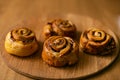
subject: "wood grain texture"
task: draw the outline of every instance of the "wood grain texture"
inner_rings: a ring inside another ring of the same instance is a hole
[[[58,13],[61,14],[66,14],[70,13],[71,14],[75,14],[83,16],[87,16],[93,19],[93,18],[98,20],[109,27],[113,31],[119,36],[120,36],[119,30],[120,31],[119,25],[120,21],[119,19],[120,13],[120,1],[118,0],[80,0],[69,0],[69,2],[66,0],[59,0],[61,1],[55,0],[34,0],[11,0],[13,1],[7,0],[1,0],[0,3],[0,32],[1,32],[0,36],[0,40],[4,38],[3,37],[6,33],[12,29],[12,27],[21,21],[26,19],[31,20],[34,18],[36,19],[36,17],[42,18],[44,20],[43,16],[47,15],[49,18],[49,13],[50,15],[53,13],[57,15]],[[109,67],[98,74],[92,76],[86,79],[93,80],[119,80],[120,78],[119,74],[120,70],[119,65],[120,67],[120,55],[117,60]],[[20,75],[16,73],[7,67],[4,63],[1,56],[0,57],[0,80],[34,80],[21,75]],[[3,49],[3,46],[1,42],[0,45],[0,49]],[[41,22],[41,25],[45,24]]]
[[[22,58],[20,57],[15,56],[8,54],[2,46],[1,51],[2,57],[6,64],[12,69],[17,72],[29,77],[36,79],[73,79],[79,78],[80,79],[91,75],[101,71],[102,70],[109,66],[118,56],[119,48],[119,44],[118,39],[114,33],[106,26],[108,25],[104,25],[99,21],[87,16],[83,16],[74,14],[55,14],[49,14],[49,16],[45,15],[47,16],[40,18],[39,17],[31,19],[31,20],[22,21],[16,25],[12,27],[8,30],[7,28],[4,35],[3,33],[2,42],[3,43],[2,45],[4,46],[4,40],[6,36],[6,32],[8,32],[13,29],[17,27],[21,27],[21,26],[30,28],[31,29],[36,33],[36,37],[38,41],[40,46],[39,45],[39,50],[34,54],[30,56]],[[43,37],[43,26],[51,19],[55,19],[56,17],[60,17],[60,18],[72,21],[76,26],[77,28],[77,37],[76,39],[79,44],[80,33],[85,30],[92,27],[97,27],[104,30],[109,34],[113,36],[116,42],[116,48],[115,52],[112,53],[112,55],[106,56],[96,56],[90,55],[80,52],[80,55],[78,64],[74,65],[75,66],[67,67],[57,68],[49,66],[43,62],[42,58],[41,60],[41,56],[43,45],[44,40]],[[79,22],[78,20],[79,18]]]

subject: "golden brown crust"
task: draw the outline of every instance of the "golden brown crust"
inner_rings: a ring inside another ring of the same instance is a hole
[[[51,36],[67,36],[73,38],[75,37],[76,29],[75,25],[70,21],[68,20],[56,19],[52,21],[47,23],[47,25],[45,25],[43,32],[43,34],[45,38],[46,39],[50,37]]]
[[[20,28],[12,30],[11,33],[11,38],[15,41],[22,41],[24,44],[26,42],[27,43],[33,40],[34,38],[35,40],[35,34],[33,33],[34,32],[29,29],[24,27],[25,28]]]
[[[78,55],[77,57],[78,53],[78,46],[72,39],[68,37],[57,36],[53,36],[49,38],[44,42],[44,44],[42,54],[42,59],[48,64],[52,66],[62,66],[75,64],[78,60]]]
[[[18,29],[14,29],[7,34],[5,41],[5,48],[8,53],[13,54],[19,56],[27,56],[32,54],[37,50],[38,46],[38,44],[36,40],[35,34],[30,29],[26,28],[16,28]]]
[[[90,54],[94,54],[101,55],[109,54],[114,50],[116,46],[115,41],[112,36],[105,32],[105,31],[95,28],[90,28],[92,29],[87,30],[84,32],[82,34],[80,38],[80,49],[84,51],[82,52],[85,52]]]

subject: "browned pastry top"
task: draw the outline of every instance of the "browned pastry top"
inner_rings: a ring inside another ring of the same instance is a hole
[[[44,33],[47,38],[51,36],[62,36],[75,37],[76,28],[74,24],[70,21],[68,20],[56,19],[52,21],[47,23],[46,27],[45,25]]]
[[[48,49],[48,51],[49,51],[53,54],[51,55],[59,56],[59,57],[66,54],[70,53],[73,49],[73,47],[74,49],[76,45],[75,44],[72,39],[66,37],[64,38],[60,36],[54,36],[47,41],[49,42],[46,42],[45,47],[46,45],[46,49]],[[67,39],[66,40],[66,38],[67,38]]]
[[[51,36],[51,37],[47,39],[44,43],[42,54],[42,59],[47,63],[52,66],[56,66],[57,67],[68,65],[72,65],[76,63],[77,63],[78,59],[78,57],[79,51],[78,46],[76,42],[72,40],[73,39],[69,37],[55,36]]]
[[[72,22],[68,20],[56,19],[58,20],[55,20],[50,23],[47,23],[53,26],[53,27],[57,27],[56,26],[60,28],[61,30],[66,31],[71,31],[75,30],[75,27],[73,23],[72,25]]]
[[[115,47],[115,42],[112,36],[108,34],[104,31],[96,28],[92,28],[88,30],[83,33],[80,40],[81,46],[84,52],[90,53],[93,54],[100,54],[101,55],[110,53]]]
[[[24,43],[28,43],[34,40],[35,38],[35,34],[33,33],[34,32],[27,28],[22,27],[24,28],[18,28],[11,31],[11,39],[14,41],[22,41]]]

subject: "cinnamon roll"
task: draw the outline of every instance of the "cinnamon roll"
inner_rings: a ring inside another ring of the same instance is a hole
[[[30,55],[35,52],[38,48],[38,45],[36,40],[35,33],[29,29],[27,28],[16,28],[18,29],[14,29],[7,34],[5,41],[5,48],[8,53],[19,56],[26,56]]]
[[[101,30],[96,28],[92,28],[88,30],[87,30],[84,32],[82,34],[80,38],[80,48],[83,52],[91,54],[102,55],[110,54],[114,49],[115,51],[116,45],[115,40],[114,39],[111,35],[107,33],[103,30]]]
[[[78,55],[77,57],[78,53],[78,49],[79,50],[78,46],[75,41],[74,41],[69,37],[55,36],[51,36],[53,37],[48,38],[44,43],[42,54],[42,59],[48,64],[52,66],[60,67],[61,66],[70,65],[75,64],[78,60]]]
[[[43,34],[45,38],[46,39],[50,37],[51,36],[65,36],[73,38],[75,37],[76,30],[76,26],[70,21],[68,20],[56,19],[52,21],[47,23],[48,24],[44,26]]]

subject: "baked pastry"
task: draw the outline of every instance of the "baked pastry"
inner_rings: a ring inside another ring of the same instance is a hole
[[[50,37],[51,36],[65,36],[73,38],[75,37],[76,29],[75,25],[70,21],[68,20],[56,19],[52,21],[47,23],[48,24],[44,26],[43,34],[45,38],[46,39]]]
[[[36,40],[35,33],[29,29],[27,28],[18,28],[14,29],[7,34],[5,41],[5,48],[8,53],[19,56],[26,56],[30,55],[35,52],[38,48],[38,44]]]
[[[91,54],[102,55],[110,54],[114,49],[115,51],[116,45],[115,40],[114,39],[111,35],[107,33],[103,30],[96,28],[91,28],[82,33],[82,34],[80,38],[80,48],[83,52]]]
[[[55,36],[53,36],[49,38],[44,42],[42,54],[42,59],[48,64],[52,66],[60,67],[61,66],[70,65],[75,64],[78,60],[78,50],[79,50],[78,46],[75,41],[74,41],[69,37]]]

